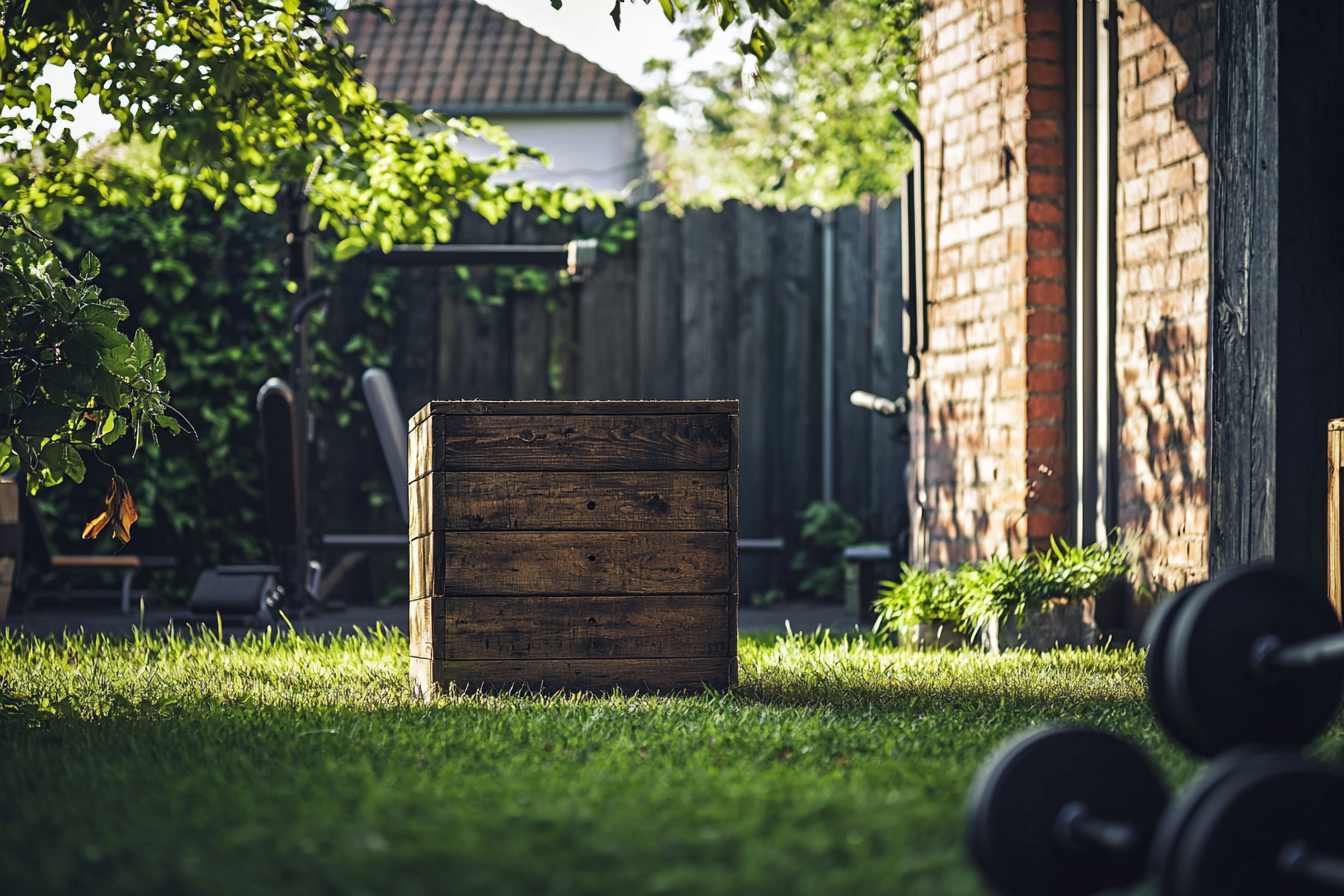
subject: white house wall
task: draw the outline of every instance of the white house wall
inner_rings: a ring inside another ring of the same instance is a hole
[[[525,161],[516,172],[496,179],[505,182],[521,179],[544,186],[583,185],[599,192],[624,193],[643,172],[643,161],[636,127],[631,115],[556,115],[512,116],[496,114],[488,116],[492,124],[501,126],[520,144],[544,150],[551,158],[552,166],[549,170],[535,161]],[[497,150],[483,140],[466,140],[461,145],[468,157],[475,160],[487,157]]]

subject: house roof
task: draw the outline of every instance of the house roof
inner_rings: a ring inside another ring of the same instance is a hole
[[[382,0],[397,22],[393,27],[368,12],[346,13],[350,41],[364,58],[361,67],[367,79],[378,88],[381,95],[405,102],[418,109],[433,109],[452,115],[520,113],[626,112],[639,104],[643,97],[616,76],[552,40],[473,0]]]

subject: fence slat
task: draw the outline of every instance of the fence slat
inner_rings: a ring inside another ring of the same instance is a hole
[[[821,292],[819,223],[807,209],[782,213],[776,240],[776,281],[773,307],[777,330],[776,349],[782,360],[779,377],[779,407],[774,436],[778,454],[775,463],[773,532],[785,538],[789,555],[800,547],[798,512],[820,496],[820,426]]]
[[[894,202],[885,209],[873,209],[875,258],[871,266],[876,275],[874,302],[877,308],[874,320],[870,379],[872,392],[894,399],[905,394],[908,386],[903,348],[901,293],[901,215],[899,203]],[[908,523],[905,490],[905,466],[908,460],[908,433],[904,416],[883,417],[873,416],[871,420],[870,494],[869,505],[875,509],[869,525],[869,535],[879,541],[891,541]]]
[[[737,205],[730,202],[722,213],[701,209],[687,211],[682,229],[683,261],[682,335],[684,398],[691,400],[736,397],[735,366],[736,310],[733,292],[734,215],[729,211]]]
[[[577,315],[578,343],[578,397],[582,399],[613,400],[634,398],[636,386],[635,345],[635,295],[637,279],[637,259],[634,247],[628,247],[618,255],[605,258],[605,266],[578,287]]]
[[[869,490],[871,412],[850,405],[849,395],[855,390],[871,391],[870,372],[870,348],[872,307],[870,281],[868,216],[859,207],[849,206],[835,211],[835,370],[836,498],[847,511],[861,514],[869,511]]]
[[[683,274],[682,221],[661,209],[641,212],[639,219],[638,274],[636,292],[636,317],[638,369],[638,396],[643,399],[668,400],[683,398],[682,351],[682,310]]]

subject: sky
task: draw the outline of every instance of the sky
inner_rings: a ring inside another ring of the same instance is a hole
[[[682,23],[668,23],[658,2],[622,3],[622,29],[617,32],[609,15],[614,0],[564,0],[562,9],[553,9],[547,0],[479,0],[486,5],[522,23],[585,57],[638,89],[646,90],[654,86],[657,78],[643,74],[643,65],[650,59],[684,60],[687,48],[677,40]],[[699,58],[705,62],[729,61],[737,58],[731,37],[719,33]]]
[[[622,28],[617,32],[609,15],[613,0],[565,0],[561,9],[555,10],[548,0],[479,0],[487,5],[580,54],[640,90],[649,90],[656,82],[656,77],[643,73],[644,64],[651,59],[670,59],[684,62],[687,48],[677,40],[681,24],[668,23],[658,2],[622,3]],[[96,98],[89,97],[75,109],[74,134],[92,134],[94,143],[116,128],[114,120],[98,111]],[[737,59],[732,37],[720,33],[698,58],[698,64]],[[45,75],[56,99],[73,99],[72,69],[48,66]],[[674,66],[674,76],[685,71],[686,66]]]

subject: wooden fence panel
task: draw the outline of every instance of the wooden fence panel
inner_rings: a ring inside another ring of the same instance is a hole
[[[743,534],[785,537],[789,555],[799,547],[797,513],[821,495],[821,483],[821,293],[820,222],[807,209],[782,213],[777,237],[775,310],[778,330],[777,347],[782,360],[779,379],[779,405],[775,441],[774,517],[770,532]]]
[[[736,211],[733,202],[721,214],[709,209],[697,209],[686,212],[682,228],[683,260],[682,337],[684,398],[689,400],[726,398],[734,395],[736,384],[736,315],[733,268]]]
[[[722,211],[691,210],[679,218],[659,209],[639,213],[639,238],[583,284],[543,299],[527,293],[507,296],[504,307],[481,306],[463,299],[455,268],[402,272],[396,279],[408,309],[400,323],[394,375],[403,407],[420,407],[427,388],[435,399],[683,399],[732,398],[740,400],[739,526],[743,538],[784,537],[786,555],[771,561],[747,558],[740,570],[742,598],[770,587],[796,584],[786,562],[799,545],[799,512],[821,496],[822,218],[811,209],[780,211],[728,203]],[[870,538],[892,539],[906,524],[904,473],[909,451],[902,417],[882,418],[848,404],[854,388],[896,398],[907,391],[905,360],[900,347],[900,207],[881,208],[840,208],[835,215],[835,450],[837,497],[848,511],[868,513]],[[460,242],[542,244],[602,233],[605,220],[585,213],[564,224],[519,214],[494,227],[474,218],[460,221],[455,239]],[[487,269],[475,269],[480,285],[491,283]]]
[[[638,269],[635,302],[639,397],[652,400],[667,400],[683,398],[682,349],[682,313],[683,273],[682,221],[660,209],[640,213],[639,219]]]
[[[835,495],[840,504],[851,512],[867,516],[869,512],[870,435],[872,412],[852,406],[848,398],[854,390],[872,391],[870,372],[871,322],[873,311],[870,277],[868,215],[855,205],[835,211],[835,396]]]
[[[892,398],[905,395],[908,387],[906,360],[903,350],[901,291],[901,216],[899,203],[893,202],[885,209],[873,209],[875,257],[871,266],[876,275],[873,283],[875,311],[873,326],[870,376],[871,392]],[[870,489],[869,506],[874,509],[868,528],[871,539],[890,542],[908,525],[908,510],[905,500],[905,468],[909,458],[907,421],[904,416],[881,417],[874,415],[871,419]]]
[[[577,313],[578,379],[577,398],[607,401],[636,398],[637,382],[635,327],[637,268],[637,252],[634,247],[626,247],[619,255],[607,257],[602,269],[582,284]]]

